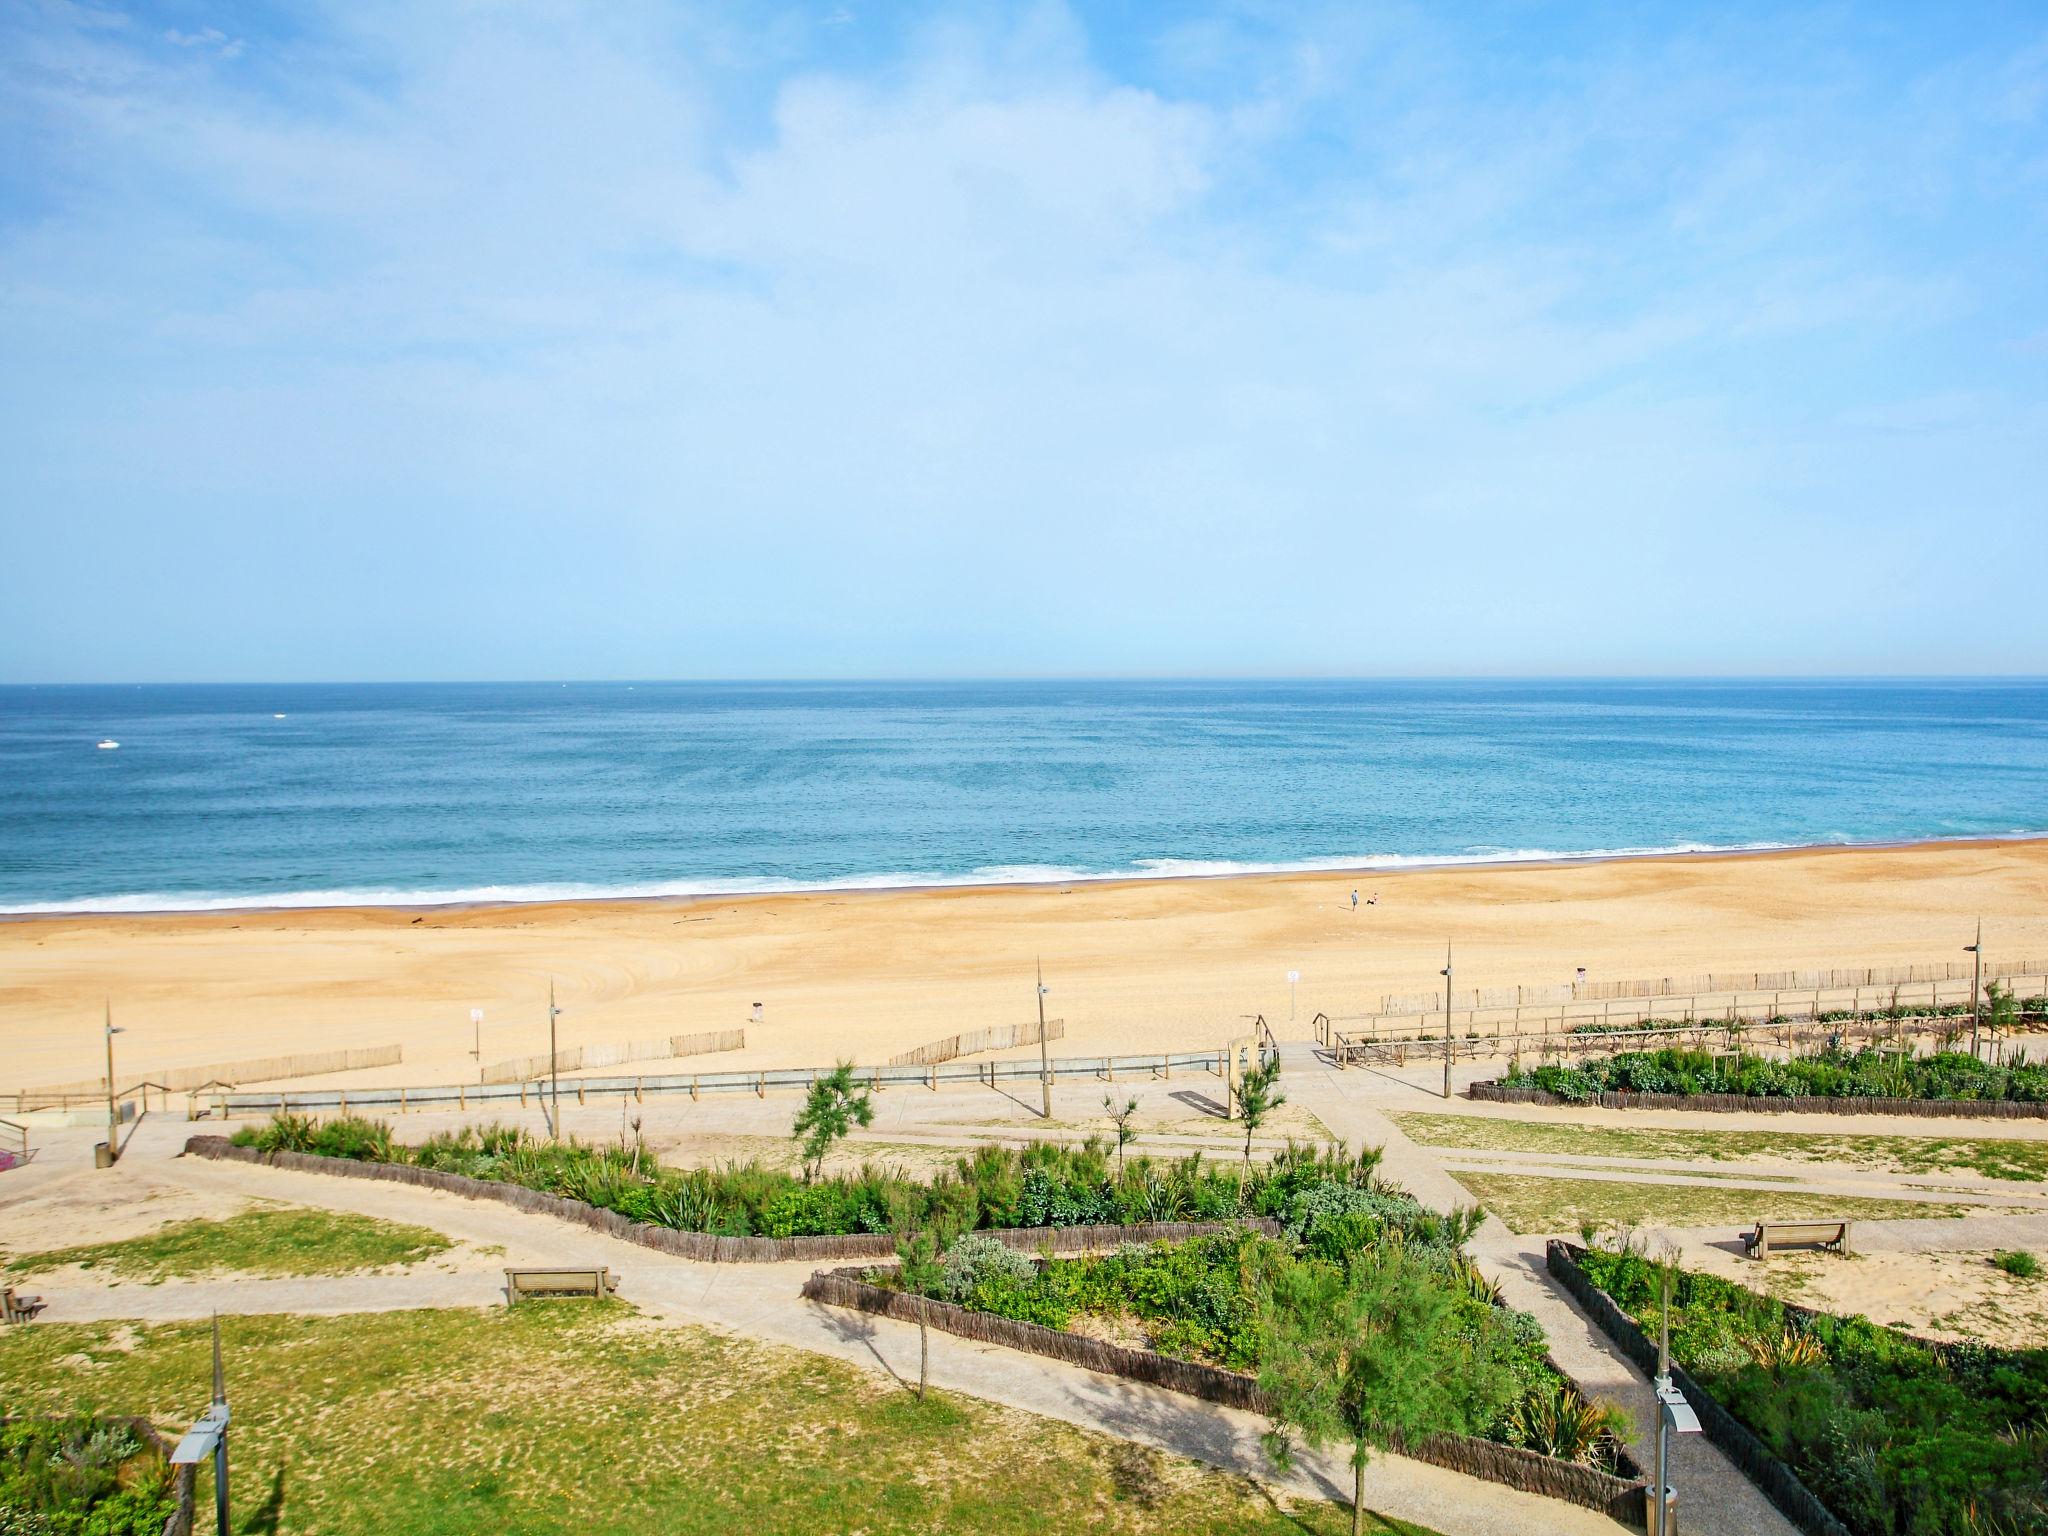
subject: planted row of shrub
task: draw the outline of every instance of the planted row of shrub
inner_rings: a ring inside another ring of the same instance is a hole
[[[1997,1065],[1957,1051],[1918,1057],[1906,1052],[1867,1047],[1854,1050],[1832,1048],[1784,1060],[1746,1053],[1724,1054],[1673,1048],[1592,1058],[1577,1064],[1515,1065],[1498,1080],[1502,1088],[1537,1088],[1569,1102],[1587,1102],[1603,1093],[1708,1094],[1755,1097],[1898,1098],[1933,1100],[2048,1103],[2048,1066],[2028,1063]]]
[[[8,1536],[160,1536],[178,1506],[172,1478],[161,1448],[143,1438],[129,1423],[82,1416],[63,1419],[32,1418],[0,1421],[0,1532]]]
[[[1215,1164],[1198,1153],[1169,1161],[1134,1156],[1121,1163],[1101,1139],[1079,1144],[982,1145],[925,1181],[879,1166],[807,1180],[756,1161],[693,1170],[668,1169],[645,1147],[543,1141],[504,1125],[441,1133],[414,1147],[397,1143],[388,1124],[348,1117],[317,1123],[304,1116],[280,1115],[261,1127],[244,1127],[231,1139],[239,1146],[408,1165],[521,1186],[616,1212],[636,1222],[713,1235],[785,1237],[891,1232],[903,1219],[956,1231],[1223,1220],[1252,1215],[1297,1223],[1331,1200],[1330,1188],[1367,1175],[1379,1154],[1335,1158],[1292,1144],[1267,1165]]]
[[[1294,1298],[1339,1289],[1352,1279],[1408,1292],[1411,1301],[1388,1309],[1413,1328],[1434,1329],[1428,1368],[1443,1401],[1430,1432],[1473,1436],[1612,1471],[1626,1420],[1618,1409],[1585,1403],[1549,1362],[1545,1334],[1534,1318],[1499,1305],[1497,1293],[1461,1252],[1477,1213],[1438,1216],[1405,1194],[1363,1182],[1345,1187],[1350,1197],[1273,1237],[1242,1229],[1176,1242],[1127,1244],[1105,1255],[1037,1260],[978,1234],[959,1238],[922,1282],[902,1269],[869,1272],[868,1282],[910,1290],[974,1311],[1051,1328],[1133,1339],[1160,1354],[1258,1378],[1269,1364],[1276,1313]]]
[[[2048,1532],[2048,1352],[2000,1350],[1974,1345],[1936,1347],[1857,1317],[1838,1317],[1794,1307],[1708,1274],[1675,1273],[1669,1333],[1673,1358],[1794,1472],[1839,1520],[1861,1536]],[[1656,1333],[1660,1268],[1637,1250],[1593,1250],[1578,1258],[1581,1269],[1648,1333]]]

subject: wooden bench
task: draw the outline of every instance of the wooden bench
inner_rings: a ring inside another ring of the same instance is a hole
[[[618,1280],[606,1267],[572,1269],[536,1268],[505,1268],[508,1302],[515,1302],[524,1297],[551,1295],[587,1296],[600,1300],[616,1291]]]
[[[1846,1254],[1851,1252],[1851,1223],[1847,1221],[1766,1222],[1758,1221],[1754,1231],[1742,1234],[1744,1245],[1750,1257],[1760,1261],[1767,1260],[1774,1247],[1817,1246]]]
[[[40,1296],[19,1294],[13,1287],[0,1290],[0,1324],[28,1323],[45,1304]]]

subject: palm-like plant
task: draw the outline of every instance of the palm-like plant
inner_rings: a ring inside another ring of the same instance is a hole
[[[1612,1403],[1587,1399],[1569,1384],[1552,1393],[1535,1393],[1516,1406],[1510,1416],[1511,1431],[1522,1446],[1549,1457],[1585,1465],[1611,1462],[1614,1447],[1628,1439],[1631,1425],[1625,1410]]]

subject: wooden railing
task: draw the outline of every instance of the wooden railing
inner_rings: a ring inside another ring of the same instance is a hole
[[[40,1090],[23,1090],[11,1093],[0,1093],[0,1105],[14,1114],[26,1114],[45,1109],[69,1109],[106,1106],[108,1095],[103,1087],[96,1092],[70,1092],[56,1093]],[[156,1108],[168,1108],[173,1090],[165,1083],[153,1080],[139,1081],[119,1090],[114,1096],[117,1103],[137,1100],[137,1113],[147,1113],[151,1107],[149,1096],[152,1089],[157,1093]]]

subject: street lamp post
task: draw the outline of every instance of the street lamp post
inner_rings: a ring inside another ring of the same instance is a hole
[[[1294,1023],[1297,1017],[1296,1002],[1296,990],[1301,974],[1298,969],[1291,969],[1286,973],[1290,989],[1290,1026]]]
[[[1670,1516],[1674,1499],[1669,1480],[1669,1436],[1674,1433],[1699,1433],[1701,1428],[1695,1412],[1672,1382],[1669,1371],[1668,1338],[1668,1317],[1670,1297],[1670,1275],[1660,1276],[1662,1305],[1660,1311],[1659,1368],[1654,1388],[1658,1406],[1656,1455],[1656,1485],[1652,1493],[1652,1507],[1648,1524],[1648,1536],[1675,1536]]]
[[[108,999],[105,1014],[105,1044],[107,1099],[109,1122],[108,1153],[110,1165],[119,1155],[119,1122],[114,1073],[113,1036],[125,1031],[111,1024],[111,1005]]]
[[[1452,1060],[1453,1043],[1451,1014],[1453,982],[1453,970],[1451,944],[1447,940],[1446,953],[1446,964],[1441,973],[1445,980],[1445,1016],[1443,1096],[1447,1101],[1451,1096]]]
[[[482,1082],[483,1074],[481,1064],[481,1026],[484,1016],[484,1009],[473,1006],[470,1010],[470,1018],[473,1028],[473,1059],[478,1063],[480,1084]]]
[[[213,1318],[213,1396],[209,1408],[173,1450],[170,1459],[172,1465],[197,1465],[207,1460],[214,1463],[216,1526],[217,1536],[229,1536],[228,1437],[230,1414],[225,1390],[218,1313]]]
[[[560,1140],[559,1061],[557,1046],[557,1030],[556,1021],[562,1011],[556,1005],[555,983],[551,976],[548,1014],[550,1041],[551,1113],[551,1130],[555,1140]]]
[[[1972,1005],[1972,1056],[1978,1057],[1981,1021],[1982,923],[1980,918],[1977,923],[1976,942],[1965,947],[1965,951],[1974,957]]]
[[[1045,1001],[1048,990],[1042,980],[1042,959],[1037,964],[1037,979],[1036,988],[1041,1058],[1041,1078],[1043,1117],[1049,1121],[1052,1113],[1051,1094],[1051,1080],[1048,1045],[1046,1036]]]

